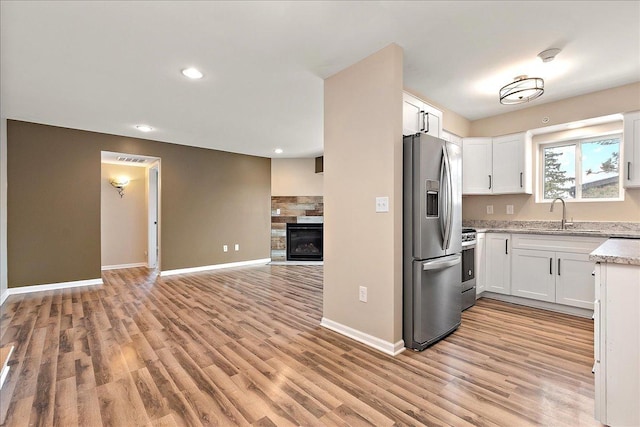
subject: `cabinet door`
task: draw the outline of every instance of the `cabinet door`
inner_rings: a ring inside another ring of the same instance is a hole
[[[488,233],[485,238],[486,256],[485,285],[487,291],[498,293],[507,294],[511,294],[510,259],[510,235],[499,233]]]
[[[492,168],[492,142],[491,138],[463,138],[463,195],[482,194],[491,194],[493,185]]]
[[[555,302],[562,304],[589,309],[594,309],[594,301],[595,297],[593,272],[595,267],[595,263],[589,260],[589,254],[569,253],[557,253],[556,267],[556,289]]]
[[[485,233],[477,233],[476,242],[476,248],[475,253],[476,257],[475,261],[476,273],[476,295],[480,294],[486,290],[486,265],[485,261],[486,257],[485,244]]]
[[[513,249],[512,254],[512,273],[511,294],[516,296],[551,302],[555,302],[556,294],[556,253],[549,251],[518,249]]]
[[[624,132],[623,136],[624,152],[624,163],[621,171],[624,175],[623,184],[625,188],[631,188],[640,187],[640,112],[633,112],[624,115]]]
[[[493,138],[492,150],[493,162],[493,194],[526,193],[531,194],[532,190],[529,164],[531,161],[530,155],[531,147],[526,144],[531,144],[526,133],[521,133]]]
[[[403,96],[403,135],[413,135],[421,132],[422,124],[422,116],[421,112],[422,110],[421,101],[405,93]]]
[[[422,106],[424,113],[423,124],[426,126],[423,132],[436,137],[441,137],[442,131],[442,112],[431,106],[425,103]]]
[[[412,135],[418,133],[425,133],[437,137],[441,137],[442,131],[442,112],[408,93],[403,93],[403,135]]]

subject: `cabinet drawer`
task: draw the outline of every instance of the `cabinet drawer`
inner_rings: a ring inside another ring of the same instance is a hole
[[[605,238],[595,237],[582,237],[556,236],[529,234],[512,234],[512,244],[514,249],[522,249],[545,250],[559,252],[564,252],[583,253],[588,254],[594,250],[606,240]]]

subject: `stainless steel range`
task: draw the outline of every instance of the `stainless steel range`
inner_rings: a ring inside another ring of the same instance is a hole
[[[463,228],[462,231],[462,312],[475,304],[476,296],[475,262],[476,230],[471,228]]]

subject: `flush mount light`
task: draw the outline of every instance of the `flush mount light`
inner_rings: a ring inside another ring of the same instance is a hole
[[[183,75],[191,79],[199,79],[203,77],[203,73],[198,70],[195,68],[186,68],[181,71]]]
[[[281,154],[283,153],[283,149],[279,148],[274,149],[274,152],[277,154]]]
[[[502,87],[499,92],[500,103],[507,105],[525,103],[535,99],[542,95],[544,92],[544,82],[542,78],[531,78],[525,75],[514,77],[514,81]]]
[[[150,126],[142,124],[141,124],[134,126],[140,131],[145,132],[149,132],[153,130],[154,129]]]

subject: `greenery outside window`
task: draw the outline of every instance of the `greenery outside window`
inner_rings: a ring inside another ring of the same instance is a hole
[[[541,162],[539,196],[540,201],[550,201],[558,197],[568,200],[581,201],[603,201],[622,200],[622,191],[621,178],[619,170],[620,158],[621,134],[615,134],[540,145],[540,154]]]

